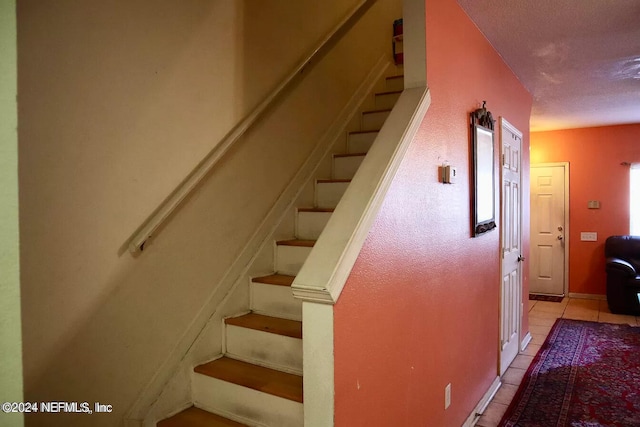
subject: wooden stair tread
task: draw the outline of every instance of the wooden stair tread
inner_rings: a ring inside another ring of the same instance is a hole
[[[237,326],[246,328],[275,334],[295,338],[302,339],[302,322],[298,321],[281,318],[262,315],[254,313],[250,313],[248,314],[232,318],[225,319],[225,324]]]
[[[366,156],[367,153],[366,152],[363,152],[359,153],[349,153],[333,154],[333,157],[336,158],[353,157],[357,157]]]
[[[319,179],[315,181],[318,183],[347,183],[351,182],[351,179]]]
[[[252,278],[252,282],[270,284],[270,285],[287,286],[291,286],[296,276],[292,276],[280,274],[273,274],[271,275],[265,276]]]
[[[384,108],[386,109],[382,109],[370,110],[362,112],[362,114],[371,114],[389,112],[393,110],[389,108]]]
[[[335,208],[328,208],[314,207],[304,208],[298,207],[297,210],[299,212],[314,212],[327,213],[331,213],[335,211]]]
[[[401,75],[389,76],[385,78],[388,80],[393,79],[404,78],[404,75],[402,74]]]
[[[375,133],[379,133],[379,130],[361,130],[359,131],[350,131],[349,134],[358,134]]]
[[[288,246],[309,247],[313,247],[316,241],[314,240],[289,239],[291,240],[281,240],[276,242],[277,245]]]
[[[287,373],[240,361],[226,357],[224,357],[198,366],[194,368],[195,372],[256,390],[301,403],[303,402],[303,381],[302,376]]]
[[[395,90],[397,91],[387,91],[375,93],[375,96],[394,95],[397,94],[400,94],[404,91],[400,90]]]
[[[198,408],[193,406],[171,417],[157,423],[157,427],[248,427],[245,425]]]

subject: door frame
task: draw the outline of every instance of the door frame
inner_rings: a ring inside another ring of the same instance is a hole
[[[502,328],[504,311],[502,305],[502,296],[503,262],[504,240],[503,236],[504,228],[504,193],[503,176],[504,162],[503,158],[504,154],[503,149],[503,129],[505,128],[520,138],[520,152],[518,157],[519,165],[520,183],[519,224],[519,245],[522,256],[523,250],[523,205],[524,192],[522,184],[525,180],[523,175],[523,158],[522,151],[524,148],[524,134],[502,116],[499,119],[499,177],[500,195],[499,208],[500,216],[499,225],[500,281],[500,306],[499,327]],[[523,269],[522,265],[519,270],[519,281],[520,285],[519,294],[517,299],[518,303],[516,309],[517,329],[518,333],[517,344],[519,350],[521,349],[522,337],[522,318],[524,313],[523,292]],[[501,338],[499,335],[498,342],[498,347],[499,351],[498,360],[498,374],[501,374],[502,368],[502,347]]]
[[[564,211],[565,215],[564,234],[564,281],[563,292],[566,298],[569,296],[569,260],[570,236],[570,202],[570,187],[569,183],[570,173],[570,162],[548,162],[544,163],[534,163],[530,164],[530,169],[537,167],[557,167],[562,166],[564,169]]]

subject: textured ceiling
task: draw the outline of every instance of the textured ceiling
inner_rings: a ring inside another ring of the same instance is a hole
[[[508,64],[534,98],[530,130],[547,130],[631,123],[640,123],[640,0],[458,0],[458,2]]]

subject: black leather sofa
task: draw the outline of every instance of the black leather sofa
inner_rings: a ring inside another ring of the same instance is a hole
[[[610,236],[605,243],[606,270],[607,276],[607,299],[609,308],[612,313],[632,315],[640,315],[640,236]]]

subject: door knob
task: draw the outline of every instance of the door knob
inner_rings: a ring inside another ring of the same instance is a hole
[[[521,255],[519,255],[517,259],[518,262],[523,262],[525,259],[526,258]]]
[[[563,227],[562,226],[558,226],[557,230],[558,228],[558,231],[563,231]]]
[[[562,235],[558,235],[560,236],[557,236],[557,240],[563,240],[563,236]]]

